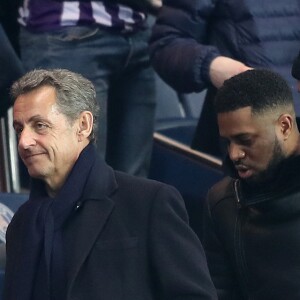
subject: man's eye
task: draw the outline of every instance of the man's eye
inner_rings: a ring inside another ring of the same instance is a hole
[[[250,139],[244,139],[240,140],[240,142],[241,145],[250,146],[252,144],[252,140]]]
[[[39,122],[34,125],[36,133],[37,132],[43,133],[50,127],[45,123],[41,123]]]
[[[15,131],[18,137],[20,136],[23,130],[23,128],[19,127],[21,128],[15,128]]]
[[[36,123],[35,127],[36,127],[37,130],[43,130],[49,127],[45,124],[43,123]]]

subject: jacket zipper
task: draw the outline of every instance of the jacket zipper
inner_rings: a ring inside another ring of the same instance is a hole
[[[241,209],[241,203],[239,194],[238,190],[239,180],[237,179],[235,180],[234,181],[234,189],[237,201],[238,210],[239,209]]]
[[[241,200],[239,192],[239,183],[240,183],[238,179],[237,178],[234,182],[234,189],[236,197],[238,210],[237,212],[235,230],[235,253],[237,265],[240,275],[240,280],[242,287],[242,294],[246,297],[244,298],[250,300],[253,298],[249,296],[248,292],[247,275],[244,260],[242,248],[242,242],[241,235],[242,227],[241,229],[242,217],[242,213],[243,215]]]

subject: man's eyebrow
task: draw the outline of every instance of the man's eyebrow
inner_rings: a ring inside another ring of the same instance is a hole
[[[233,135],[233,138],[239,139],[244,138],[248,138],[252,135],[249,133],[238,133],[240,134]]]
[[[239,140],[247,138],[245,139],[247,139],[251,137],[251,134],[249,133],[238,133],[227,137],[223,136],[221,136],[222,139],[227,140],[231,139],[232,140]]]
[[[44,120],[44,117],[38,114],[39,115],[35,115],[29,118],[28,122],[30,123],[34,121],[40,120]],[[17,126],[22,126],[22,123],[16,120],[14,120],[13,123],[13,127],[15,128]]]

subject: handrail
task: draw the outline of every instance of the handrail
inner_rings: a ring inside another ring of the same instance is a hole
[[[6,140],[7,142],[6,129],[5,122],[4,118],[0,118],[0,191],[3,192],[9,192],[10,190],[9,172],[8,165],[8,158],[7,147]]]
[[[20,186],[19,163],[17,149],[16,135],[12,126],[12,120],[13,116],[12,109],[11,107],[4,118],[0,118],[0,168],[0,191],[5,192],[13,192],[17,193],[21,191]]]
[[[214,168],[220,171],[222,171],[222,163],[221,159],[219,159],[213,156],[197,150],[192,149],[188,146],[162,134],[157,132],[154,133],[154,138],[157,143],[162,145],[171,149],[173,149],[180,153],[184,153],[186,155],[190,158]]]

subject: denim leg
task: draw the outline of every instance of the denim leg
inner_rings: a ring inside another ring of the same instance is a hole
[[[114,168],[134,175],[147,176],[152,148],[152,139],[155,109],[155,84],[153,71],[149,64],[148,45],[149,30],[126,36],[111,33],[100,29],[81,26],[66,28],[43,34],[31,33],[23,29],[20,36],[20,42],[22,59],[27,70],[35,68],[65,68],[81,74],[89,79],[94,83],[100,105],[99,132],[97,144],[100,154],[105,155],[107,162]]]
[[[130,174],[147,177],[151,158],[156,101],[154,72],[149,63],[148,47],[147,43],[149,34],[148,30],[132,35],[123,38],[128,44],[128,52],[125,63],[119,73],[119,77],[114,82],[110,90],[108,108],[108,129],[107,160],[110,165],[119,170],[125,171]]]
[[[99,48],[103,38],[103,34],[98,28],[80,27],[69,27],[47,33],[32,33],[24,29],[20,33],[20,44],[22,60],[27,71],[36,68],[64,68],[81,74],[94,83],[100,107],[99,130],[97,138],[97,147],[101,156],[105,158],[106,144],[106,135],[107,131],[106,127],[107,105],[108,81],[111,71],[103,66],[99,67],[98,58],[99,60]]]

